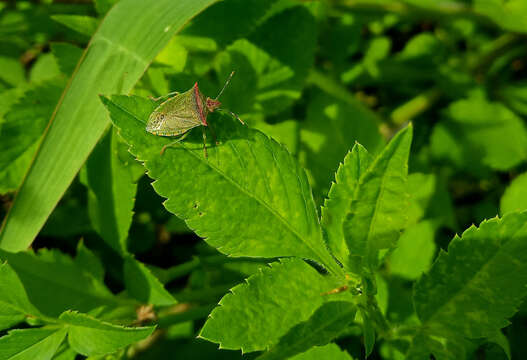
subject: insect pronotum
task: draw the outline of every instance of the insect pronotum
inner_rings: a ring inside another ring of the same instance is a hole
[[[222,111],[227,111],[218,107],[222,104],[217,100],[229,83],[234,74],[234,70],[229,76],[219,94],[213,99],[205,96],[200,92],[197,81],[192,88],[183,93],[174,92],[164,96],[169,96],[169,98],[160,104],[150,115],[146,126],[146,130],[154,135],[171,137],[181,135],[177,140],[164,146],[161,151],[161,155],[169,147],[183,140],[189,134],[189,130],[195,127],[202,126],[204,156],[207,157],[206,138],[205,126],[208,127],[207,118],[208,114],[217,110]],[[243,124],[245,123],[238,116],[228,110],[228,112]],[[211,127],[209,127],[214,137],[214,133]]]

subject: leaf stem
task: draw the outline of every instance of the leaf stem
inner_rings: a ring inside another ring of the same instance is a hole
[[[198,306],[189,308],[185,311],[176,313],[168,313],[165,315],[160,315],[159,319],[157,323],[160,328],[165,328],[179,323],[201,319],[207,317],[210,313],[217,305],[212,305],[208,304],[210,305]]]

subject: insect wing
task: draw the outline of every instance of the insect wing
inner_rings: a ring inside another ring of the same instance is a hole
[[[184,93],[179,94],[167,100],[158,106],[150,116],[146,128],[147,131],[156,135],[165,136],[174,136],[182,134],[189,130],[202,124],[200,120],[199,116],[196,112],[196,107],[191,90]]]

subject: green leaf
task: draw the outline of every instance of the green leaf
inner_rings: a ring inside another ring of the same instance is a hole
[[[19,60],[3,56],[0,56],[0,67],[2,70],[0,74],[0,80],[12,86],[16,86],[20,85],[26,81],[25,76],[24,69],[22,64]]]
[[[0,248],[12,251],[24,250],[29,246],[109,124],[109,120],[104,108],[96,96],[101,93],[129,92],[135,83],[142,75],[153,58],[182,26],[203,9],[212,4],[216,0],[190,0],[174,2],[170,0],[147,2],[140,0],[121,0],[109,12],[91,40],[78,68],[64,93],[52,119],[52,124],[43,139],[42,143],[8,214],[0,230]]]
[[[303,352],[312,347],[326,345],[344,332],[355,318],[357,308],[354,303],[341,301],[337,301],[327,303],[318,308],[309,319],[291,328],[288,333],[283,336],[278,343],[267,352],[257,358],[260,360],[283,359],[288,358]]]
[[[103,322],[88,315],[76,312],[68,311],[60,315],[60,320],[66,324],[68,328],[68,341],[71,347],[78,353],[86,356],[101,355],[111,353],[143,339],[151,335],[156,327],[127,327],[115,325],[105,322]]]
[[[527,172],[516,177],[507,188],[504,193],[500,201],[500,213],[505,214],[511,212],[527,210]]]
[[[321,223],[325,232],[329,249],[339,262],[347,268],[351,266],[349,262],[350,252],[344,237],[343,228],[344,221],[349,210],[354,191],[358,183],[360,176],[365,173],[373,160],[373,158],[362,145],[356,143],[340,165],[335,176],[335,181],[331,186],[328,196],[321,211]]]
[[[82,56],[83,50],[77,46],[67,43],[52,43],[50,45],[52,53],[55,57],[61,72],[70,77],[73,73],[79,60]]]
[[[343,285],[340,281],[331,276],[323,276],[301,259],[281,259],[279,263],[271,263],[269,267],[262,268],[259,273],[248,278],[245,284],[241,284],[231,289],[231,293],[224,296],[217,307],[213,310],[198,337],[220,344],[221,349],[242,349],[243,353],[260,350],[264,350],[278,343],[280,338],[288,332],[293,326],[309,319],[312,315],[324,302],[353,299],[349,292],[328,295],[324,294]]]
[[[430,267],[434,258],[436,247],[434,240],[435,232],[437,228],[437,223],[429,220],[425,220],[414,225],[406,229],[399,240],[397,248],[391,254],[389,258],[389,267],[390,273],[403,277],[407,279],[414,280],[420,277],[422,273],[426,272]]]
[[[12,162],[22,155],[31,145],[40,139],[55,105],[58,100],[65,85],[65,79],[61,78],[56,78],[35,86],[25,93],[24,96],[15,103],[4,117],[0,130],[0,168],[6,167]]]
[[[271,17],[254,31],[247,39],[239,39],[218,56],[215,67],[224,79],[234,68],[245,81],[231,83],[229,91],[222,95],[225,106],[242,114],[253,113],[275,114],[286,109],[294,101],[299,99],[309,70],[313,63],[316,43],[316,20],[306,8],[301,6],[297,6],[281,12]],[[295,32],[296,36],[292,37],[282,35]]]
[[[62,24],[71,29],[89,37],[96,31],[99,24],[99,20],[93,17],[82,15],[52,15],[51,18],[56,21]]]
[[[301,147],[301,157],[304,165],[313,179],[313,186],[317,191],[319,197],[327,194],[332,177],[343,158],[357,141],[373,154],[377,154],[382,148],[384,141],[380,134],[376,123],[368,112],[361,111],[357,106],[322,93],[318,92],[309,104],[307,111],[307,120],[302,123],[300,135]]]
[[[372,353],[375,344],[376,336],[373,321],[365,310],[360,312],[363,322],[362,326],[363,330],[363,334],[365,353],[366,359]]]
[[[96,10],[99,15],[103,15],[107,13],[111,8],[112,6],[116,4],[119,0],[95,0],[95,6]]]
[[[131,296],[145,304],[151,304],[159,306],[164,306],[171,305],[176,303],[176,299],[165,289],[163,285],[145,265],[129,256],[125,258],[124,267],[124,279],[126,287]]]
[[[464,232],[461,238],[456,236],[449,245],[448,252],[441,252],[431,271],[420,279],[414,289],[414,301],[417,314],[428,332],[442,336],[476,338],[492,336],[499,329],[509,325],[507,318],[511,317],[517,310],[527,292],[525,286],[527,279],[527,244],[525,240],[527,235],[527,212],[507,214],[501,219],[496,218],[482,222],[479,228],[473,226]]]
[[[7,335],[0,338],[0,360],[50,360],[53,356],[64,339],[66,335],[66,329],[48,328],[41,328],[37,329],[17,330],[10,331]]]
[[[74,260],[75,264],[81,269],[85,270],[91,274],[94,278],[102,283],[104,280],[104,268],[99,258],[85,246],[82,240],[78,244],[77,249],[76,256]]]
[[[15,272],[7,263],[0,264],[0,330],[6,329],[24,320],[26,316],[39,316],[40,314],[31,303],[28,298],[25,288]]]
[[[184,220],[191,229],[220,251],[231,256],[256,256],[263,257],[296,256],[316,260],[335,273],[340,273],[340,269],[325,248],[317,214],[308,181],[304,172],[291,155],[280,145],[260,132],[251,129],[227,117],[222,117],[215,127],[220,145],[209,147],[208,158],[204,158],[200,136],[197,129],[192,136],[170,148],[161,156],[160,149],[173,140],[149,134],[145,131],[145,121],[156,106],[153,101],[137,97],[114,96],[102,99],[109,110],[112,120],[122,136],[131,146],[131,152],[144,163],[150,177],[156,180],[153,185],[157,193],[169,199],[163,203],[168,210]],[[260,230],[261,226],[265,226],[265,233]]]
[[[244,37],[252,32],[269,10],[276,0],[231,0],[216,3],[204,11],[189,27],[181,32],[186,36],[193,36],[203,38],[212,38],[223,47],[232,42],[236,39]],[[236,24],[236,26],[231,25]]]
[[[418,333],[412,340],[410,347],[406,353],[405,360],[416,360],[429,359],[431,354],[433,354],[437,360],[453,360],[466,359],[467,350],[466,347],[466,343],[460,338],[449,338],[447,339],[434,336],[434,337]]]
[[[342,350],[335,344],[332,343],[327,345],[319,347],[314,347],[307,351],[303,353],[290,358],[290,360],[319,360],[323,359],[340,360],[353,360],[351,356],[346,352]]]
[[[125,254],[127,250],[126,242],[133,215],[133,210],[137,185],[134,181],[132,172],[126,162],[134,160],[130,157],[121,159],[119,152],[120,143],[117,136],[113,130],[108,132],[94,149],[86,164],[88,192],[88,208],[91,221],[94,228],[107,244],[120,254]]]
[[[29,76],[30,82],[34,83],[43,81],[50,80],[60,75],[59,67],[55,58],[52,54],[48,53],[39,56],[34,64],[31,68]],[[54,106],[56,102],[50,105]]]
[[[456,167],[480,174],[482,165],[498,170],[507,170],[527,159],[527,131],[521,118],[501,104],[488,101],[480,94],[476,94],[466,99],[459,100],[450,105],[446,113],[446,119],[438,124],[434,129],[431,139],[431,150],[434,157],[452,162]]]
[[[89,311],[103,305],[116,305],[117,301],[111,293],[102,282],[96,279],[86,270],[82,268],[68,256],[56,251],[41,250],[37,255],[27,252],[17,254],[0,251],[0,259],[7,260],[11,268],[15,271],[24,287],[31,303],[41,312],[46,315],[55,317],[67,309],[73,309],[83,311]]]
[[[398,133],[377,157],[366,172],[361,176],[358,184],[355,188],[351,203],[350,209],[346,216],[343,230],[351,255],[351,260],[354,272],[361,273],[363,267],[373,269],[378,266],[378,254],[379,250],[395,247],[401,231],[406,224],[407,220],[405,212],[408,205],[408,198],[406,185],[409,153],[412,139],[412,126],[410,125]]]

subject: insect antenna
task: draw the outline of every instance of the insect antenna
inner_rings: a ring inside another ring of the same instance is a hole
[[[235,72],[236,71],[232,71],[228,78],[227,79],[223,87],[219,93],[214,100],[217,100],[223,92],[229,83],[231,79]]]
[[[220,108],[217,108],[216,111],[225,112],[223,113],[228,113],[239,121],[244,125],[245,125],[244,121],[241,120],[238,115],[229,110],[224,109]]]

